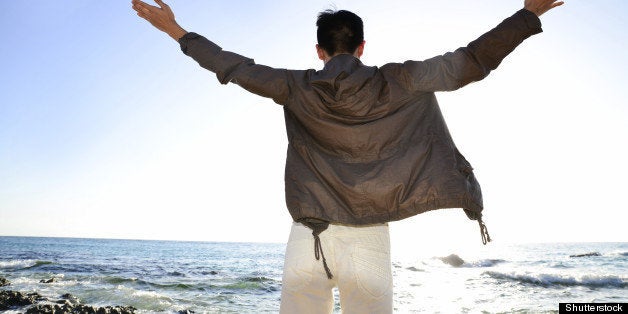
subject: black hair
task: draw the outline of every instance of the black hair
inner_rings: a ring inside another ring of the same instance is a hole
[[[336,11],[332,10],[327,10],[319,13],[316,24],[317,28],[317,38],[319,47],[323,48],[331,57],[337,53],[353,53],[364,40],[363,29],[363,23],[361,18],[355,14],[349,11],[343,10]]]

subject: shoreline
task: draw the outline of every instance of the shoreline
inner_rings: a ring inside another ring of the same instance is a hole
[[[68,293],[62,295],[57,299],[51,299],[43,296],[36,292],[24,293],[19,291],[9,290],[0,290],[0,311],[23,311],[27,314],[36,313],[82,313],[115,314],[134,314],[137,309],[131,306],[107,306],[101,307],[81,304],[79,299]]]
[[[6,290],[3,288],[0,291],[0,311],[23,311],[28,314],[35,313],[82,313],[115,314],[134,314],[137,309],[131,306],[107,306],[101,307],[82,304],[79,298],[74,296],[69,293],[65,293],[55,299],[48,298],[41,295],[37,292],[32,292],[26,293],[13,290]],[[6,287],[11,285],[10,281],[0,276],[0,287]],[[54,278],[49,280],[40,282],[45,284],[53,282]]]
[[[37,292],[24,292],[13,290],[6,290],[5,288],[11,285],[10,281],[3,277],[0,277],[0,311],[19,311],[26,314],[55,313],[71,313],[116,314],[135,314],[138,309],[132,306],[111,305],[107,306],[95,306],[86,304],[82,304],[79,298],[69,293],[65,293],[56,298],[51,298],[43,296]],[[196,313],[191,310],[182,310],[174,313],[181,314],[185,314]],[[39,283],[45,284],[55,282],[54,278],[47,280],[43,280]]]

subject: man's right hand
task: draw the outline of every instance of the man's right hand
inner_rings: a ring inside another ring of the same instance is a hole
[[[560,5],[564,4],[564,1],[550,0],[525,0],[524,4],[524,8],[534,13],[539,16],[548,11]]]
[[[173,12],[167,4],[160,0],[154,0],[160,7],[149,5],[140,0],[132,0],[133,8],[139,16],[150,22],[153,26],[169,35],[169,36],[178,41],[181,37],[187,33],[184,29],[180,27],[177,23]]]

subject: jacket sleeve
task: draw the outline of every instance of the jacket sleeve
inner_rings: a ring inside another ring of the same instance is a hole
[[[285,104],[289,96],[288,71],[284,69],[277,69],[262,65],[256,64],[253,59],[247,58],[231,52],[225,51],[220,47],[206,38],[196,33],[190,32],[178,40],[182,51],[199,63],[200,66],[215,73],[220,83],[225,84],[232,82],[255,94],[265,97],[272,98],[277,104]]]
[[[400,74],[408,89],[415,91],[448,91],[455,90],[470,83],[484,78],[500,64],[502,60],[527,38],[535,34],[542,32],[540,20],[535,14],[523,8],[502,22],[496,27],[465,46],[454,51],[422,61],[407,61],[400,65]]]

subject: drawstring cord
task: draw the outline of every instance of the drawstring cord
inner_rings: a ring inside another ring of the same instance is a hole
[[[488,242],[491,242],[491,239],[486,226],[482,220],[483,219],[479,218],[478,221],[480,227],[480,231],[482,240],[482,242],[485,246]]]
[[[312,218],[306,218],[298,221],[312,230],[312,234],[314,238],[314,251],[316,260],[320,260],[322,256],[323,265],[328,279],[332,279],[333,276],[327,264],[326,259],[323,252],[322,245],[319,235],[328,228],[329,224],[328,222]]]
[[[323,252],[321,242],[319,235],[320,232],[313,231],[312,235],[313,234],[315,242],[314,246],[315,256],[316,260],[320,260],[320,256],[322,259],[323,265],[327,275],[328,279],[332,279],[334,277],[333,276],[326,262],[326,259]]]

